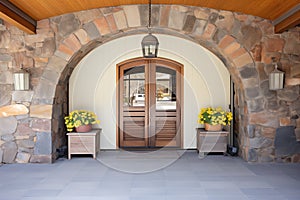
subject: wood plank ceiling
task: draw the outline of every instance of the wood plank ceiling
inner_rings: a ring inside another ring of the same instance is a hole
[[[51,17],[61,15],[67,13],[96,8],[135,4],[148,4],[148,0],[0,0],[0,18],[1,18],[29,33],[35,33],[36,21],[37,21]],[[177,4],[212,8],[220,10],[224,10],[238,12],[261,17],[272,21],[275,27],[275,32],[279,33],[296,26],[300,24],[300,0],[152,0],[152,4]]]

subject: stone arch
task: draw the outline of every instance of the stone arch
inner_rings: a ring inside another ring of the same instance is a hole
[[[247,132],[244,128],[249,124],[249,114],[257,109],[250,109],[244,104],[249,104],[254,108],[257,104],[257,98],[262,92],[259,86],[260,81],[252,53],[238,40],[240,39],[217,20],[221,16],[230,21],[234,17],[234,13],[186,6],[155,5],[154,8],[152,32],[176,36],[179,38],[190,40],[208,49],[221,59],[229,71],[237,87],[239,104],[237,115],[240,134],[240,145],[243,158],[248,160],[248,156],[249,142]],[[86,22],[84,17],[81,20],[81,26],[69,33],[57,42],[57,48],[54,54],[50,59],[41,77],[34,96],[33,101],[37,104],[52,104],[51,135],[52,133],[52,157],[56,158],[56,150],[65,142],[64,137],[64,126],[62,116],[67,113],[68,97],[68,84],[69,78],[73,70],[80,61],[86,54],[102,44],[123,36],[137,34],[147,34],[146,23],[146,11],[144,5],[134,5],[132,6],[124,6],[106,9],[108,8],[85,11],[91,15],[96,12],[99,15]],[[244,21],[248,16],[241,15],[243,18]],[[79,16],[79,14],[75,13],[70,15]]]

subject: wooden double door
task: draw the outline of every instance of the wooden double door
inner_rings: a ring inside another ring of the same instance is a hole
[[[120,148],[133,147],[151,148],[156,147],[175,147],[180,148],[182,143],[181,128],[182,77],[183,73],[183,67],[181,64],[171,60],[159,58],[146,59],[144,58],[137,58],[120,63],[117,67],[118,75],[118,92],[117,96],[118,104],[118,140]]]

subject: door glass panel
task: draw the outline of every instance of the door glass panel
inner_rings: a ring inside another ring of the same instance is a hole
[[[123,92],[124,90],[123,97],[124,106],[132,107],[145,106],[145,70],[144,66],[139,66],[137,67],[131,68],[124,71],[124,79]]]
[[[156,110],[176,110],[176,71],[165,67],[157,66],[156,69]]]

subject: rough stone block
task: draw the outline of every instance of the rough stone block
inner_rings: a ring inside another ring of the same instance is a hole
[[[203,34],[205,27],[205,26],[207,22],[204,20],[196,20],[195,25],[195,29],[193,34],[197,36],[201,36]]]
[[[265,69],[265,65],[261,63],[258,63],[256,66],[257,72],[258,70],[259,80],[262,81],[269,80],[269,78],[266,73]]]
[[[81,46],[80,42],[74,34],[72,34],[64,40],[64,44],[68,46],[71,50],[72,48],[74,52],[78,51],[81,47]]]
[[[241,77],[245,79],[249,78],[253,78],[257,77],[258,74],[256,68],[247,66],[242,68],[241,67],[240,73]]]
[[[231,37],[233,36],[227,35],[225,36],[220,40],[219,45],[218,43],[219,48],[224,49],[232,43],[235,42],[235,38]]]
[[[52,150],[52,146],[51,143],[52,139],[51,137],[51,133],[43,132],[38,132],[37,135],[36,143],[34,149],[34,154],[37,155],[47,155],[51,154]]]
[[[7,48],[9,47],[10,39],[11,41],[11,36],[10,32],[6,31],[1,31],[0,34],[0,48]]]
[[[109,25],[111,32],[116,32],[118,30],[117,27],[116,23],[114,19],[113,14],[110,14],[106,16],[107,21]]]
[[[101,35],[105,35],[110,33],[110,31],[111,33],[110,28],[107,22],[105,17],[103,17],[101,18],[95,19],[94,21],[95,25],[99,31]]]
[[[121,11],[116,12],[113,14],[117,28],[118,28],[118,30],[126,29],[127,27],[127,23],[126,18],[124,13],[125,12],[121,10]]]
[[[77,30],[79,30],[78,29],[80,25],[80,21],[76,18],[74,14],[66,14],[68,15],[63,15],[59,24],[58,25],[58,33],[63,37],[68,35]]]
[[[291,118],[289,117],[284,117],[280,118],[280,126],[291,126],[292,125],[291,122]]]
[[[229,55],[231,58],[231,59],[235,59],[241,56],[242,54],[243,56],[246,52],[246,50],[245,49],[241,47],[242,48],[240,48],[237,50],[233,52]]]
[[[28,163],[30,159],[31,155],[27,153],[22,152],[18,152],[20,153],[17,153],[16,160],[17,163]]]
[[[263,111],[263,112],[254,113],[250,113],[249,116],[250,124],[256,124],[269,127],[278,127],[279,123],[276,115],[273,113]]]
[[[230,55],[237,51],[239,49],[240,49],[241,46],[240,45],[238,42],[234,42],[229,45],[224,49],[224,53]]]
[[[291,77],[296,77],[294,78],[299,77],[300,77],[300,64],[295,64],[291,66],[290,69]]]
[[[43,44],[41,51],[41,55],[39,56],[45,57],[49,57],[53,55],[55,50],[56,50],[56,44],[54,38],[49,38],[51,39],[46,39]]]
[[[178,10],[171,9],[170,14],[169,22],[168,26],[173,29],[180,30],[182,30],[184,24],[184,20],[186,15],[186,13],[177,11]]]
[[[17,152],[17,145],[13,142],[9,142],[5,143],[2,147],[3,151],[3,163],[13,163],[15,159]]]
[[[33,119],[32,122],[32,130],[39,132],[51,132],[51,120],[49,119]]]
[[[20,125],[19,123],[16,131],[14,135],[17,137],[18,136],[33,136],[35,134],[33,130],[30,128],[28,123],[20,123]]]
[[[12,99],[13,101],[18,103],[21,102],[31,102],[32,100],[32,96],[33,98],[34,91],[13,91],[12,94]]]
[[[36,94],[35,94],[37,99],[50,99],[52,100],[54,96],[55,92],[55,85],[53,85],[50,81],[45,79],[41,79],[39,84],[37,88],[36,89]]]
[[[161,9],[160,5],[153,5],[152,7],[151,22],[151,23],[153,27],[155,26],[159,26],[160,12],[160,7]],[[147,22],[145,25],[148,24]],[[143,26],[143,24],[140,25]],[[148,23],[148,20],[147,21]]]
[[[261,30],[257,27],[252,26],[250,25],[246,25],[241,28],[242,36],[242,42],[241,42],[245,48],[246,47],[249,50],[253,48],[255,44],[259,43],[260,42],[262,38],[262,34]]]
[[[203,35],[202,33],[202,38],[206,39],[210,39],[213,38],[215,33],[217,29],[215,25],[211,24],[207,24],[207,25],[205,29]]]
[[[290,102],[296,101],[298,99],[299,95],[299,86],[290,86],[292,87],[285,88],[281,90],[278,90],[277,93],[278,99]]]
[[[124,10],[127,20],[128,26],[131,27],[137,27],[141,25],[140,19],[140,15],[139,10],[137,5],[132,5],[128,6],[124,6]]]
[[[196,18],[201,19],[207,20],[209,16],[208,11],[206,9],[198,7],[196,7],[194,11],[194,14]]]
[[[274,139],[275,138],[276,130],[275,128],[265,127],[263,127],[261,131],[263,137],[270,138],[270,139]]]
[[[85,24],[83,27],[83,28],[87,33],[89,38],[92,40],[100,37],[100,34],[97,28],[93,22],[92,22]]]
[[[160,19],[160,26],[167,27],[169,22],[169,18],[171,7],[172,6],[163,6],[161,10]]]
[[[93,9],[91,10],[86,10],[78,12],[76,14],[81,23],[84,24],[88,23],[92,21],[96,18],[102,16],[103,16],[103,15],[99,9]]]
[[[273,141],[271,139],[262,137],[257,137],[253,138],[250,138],[249,140],[250,144],[250,148],[255,148],[259,149],[260,148],[264,148],[269,147],[273,145]]]
[[[265,99],[263,98],[258,98],[260,99],[256,99],[247,101],[248,109],[251,112],[259,112],[264,110]]]
[[[52,105],[33,105],[31,106],[30,107],[30,117],[40,118],[51,119],[52,117]]]
[[[33,163],[52,163],[52,156],[50,155],[32,155],[30,159],[30,162]]]
[[[66,60],[65,60],[61,58],[56,56],[52,56],[49,60],[49,62],[47,66],[47,68],[48,68],[55,71],[55,72],[60,73],[61,73],[67,64]]]
[[[12,61],[13,57],[11,55],[2,53],[0,55],[0,61],[3,62],[7,62]]]
[[[188,15],[186,19],[184,24],[183,31],[187,32],[191,32],[193,29],[195,24],[196,18],[196,17],[192,15]]]
[[[20,147],[27,148],[31,149],[29,148],[34,148],[35,143],[34,142],[34,141],[29,139],[27,140],[17,140],[17,145]]]
[[[88,36],[87,32],[83,29],[79,29],[79,30],[75,32],[75,34],[78,39],[82,45],[83,45],[87,44],[90,40],[90,38]]]
[[[229,31],[227,32],[231,32],[234,25],[234,22],[235,20],[232,12],[224,11],[220,11],[219,14],[218,18],[217,18],[215,23],[218,28],[219,29],[223,29]]]
[[[12,104],[14,105],[3,106],[5,107],[0,107],[0,118],[7,117],[11,116],[20,115],[28,114],[29,111],[27,107],[22,104]]]
[[[219,17],[219,14],[215,12],[212,12],[209,16],[208,20],[210,23],[215,24]]]
[[[254,63],[253,62],[252,57],[247,53],[246,53],[242,55],[241,56],[234,59],[233,61],[237,67],[242,67],[246,65]]]
[[[293,126],[287,126],[285,127],[281,127],[276,130],[275,143],[274,142],[275,149],[275,153],[276,157],[290,156],[295,154],[300,153],[300,144],[296,139],[294,128]]]
[[[263,45],[263,50],[267,52],[282,52],[285,42],[284,39],[279,38],[281,37],[274,37],[272,38],[266,37],[265,36],[264,41],[262,45]]]
[[[256,150],[254,149],[249,149],[248,153],[247,158],[249,162],[257,162],[258,158],[258,155]]]
[[[299,37],[299,32],[295,31],[295,34],[294,35],[290,34],[290,37],[285,40],[284,51],[287,54],[299,54],[300,50]],[[296,42],[297,41],[299,42]]]
[[[285,86],[293,86],[300,85],[300,78],[289,78],[285,79],[284,87]]]
[[[9,104],[11,100],[12,86],[11,84],[1,84],[0,87],[0,107],[3,106],[7,105]]]
[[[17,121],[15,117],[7,117],[1,118],[0,116],[0,136],[2,135],[11,134],[15,132],[17,127]]]
[[[11,72],[7,71],[3,72],[1,72],[0,75],[0,84],[13,84],[13,76]]]
[[[245,91],[246,97],[250,99],[253,99],[259,96],[259,88],[255,87],[253,88],[246,88]]]
[[[16,138],[11,134],[6,134],[8,135],[3,135],[1,136],[1,140],[8,142],[12,141]]]

